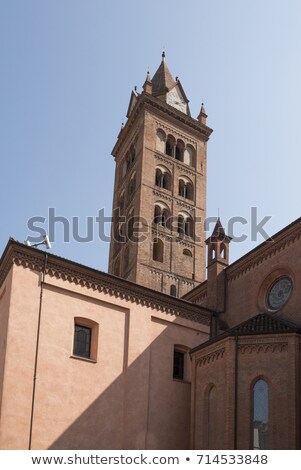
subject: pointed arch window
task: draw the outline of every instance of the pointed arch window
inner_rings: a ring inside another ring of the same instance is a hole
[[[269,429],[269,388],[267,383],[264,379],[260,379],[256,381],[253,387],[253,449],[268,449]]]

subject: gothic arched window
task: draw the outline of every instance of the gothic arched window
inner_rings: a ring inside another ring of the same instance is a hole
[[[269,388],[267,382],[262,379],[258,379],[254,385],[253,390],[253,449],[268,449],[269,425]]]

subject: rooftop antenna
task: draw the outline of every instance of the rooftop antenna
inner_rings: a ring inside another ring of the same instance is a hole
[[[46,249],[50,249],[51,247],[51,243],[50,243],[48,235],[44,235],[43,237],[43,241],[38,243],[32,244],[31,244],[29,240],[25,240],[24,243],[27,246],[36,247],[41,245],[45,245]]]

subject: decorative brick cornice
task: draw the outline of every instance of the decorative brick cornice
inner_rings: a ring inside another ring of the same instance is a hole
[[[149,307],[166,313],[179,316],[189,320],[209,326],[210,325],[211,311],[194,305],[177,298],[166,295],[131,282],[124,279],[113,276],[48,253],[48,258],[46,272],[46,276],[54,277],[90,289],[107,294],[114,297],[128,300],[134,303]],[[34,248],[28,247],[20,243],[10,240],[4,252],[0,262],[0,286],[1,286],[13,264],[35,271],[42,272],[44,268],[45,258],[45,253]]]
[[[257,353],[255,354],[261,353],[274,352],[272,353],[279,352],[288,351],[288,343],[280,342],[272,342],[274,343],[269,342],[269,343],[247,344],[240,345],[239,344],[238,349],[241,354],[248,354]]]
[[[297,241],[301,239],[301,218],[293,222],[293,223],[286,227],[276,234],[270,239],[266,241],[229,266],[226,270],[228,280],[232,281],[254,268],[275,255]]]
[[[161,199],[165,200],[171,203],[173,200],[172,198],[164,193],[157,190],[153,190],[153,194],[157,197]]]
[[[198,367],[202,367],[206,365],[221,359],[224,357],[225,351],[225,346],[223,346],[215,349],[202,356],[197,358],[196,360],[196,364]]]
[[[188,204],[178,200],[176,200],[176,205],[181,206],[183,208],[187,209],[188,211],[192,211],[194,208],[194,206]]]
[[[156,120],[156,125],[166,132],[168,134],[172,134],[178,138],[179,138],[189,143],[195,147],[196,150],[196,148],[197,142],[189,137],[189,136],[180,132],[176,129],[174,127],[170,127],[164,123],[158,120]]]
[[[173,239],[173,237],[172,236],[165,233],[165,230],[169,230],[158,226],[158,228],[152,228],[152,234],[156,237],[164,238],[164,239],[168,241],[172,241]]]
[[[165,165],[173,167],[174,161],[175,160],[170,160],[164,157],[163,157],[157,153],[155,153],[155,159],[156,159],[164,163]]]

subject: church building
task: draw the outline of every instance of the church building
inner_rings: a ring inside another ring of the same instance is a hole
[[[163,52],[162,61],[152,78],[148,72],[140,94],[135,87],[131,94],[126,123],[122,126],[112,153],[116,163],[109,265],[108,274],[10,239],[0,261],[0,449],[300,449],[301,345],[301,218],[297,220],[233,263],[229,263],[230,240],[219,218],[209,238],[205,234],[206,203],[207,146],[212,130],[207,124],[207,116],[203,103],[197,118],[191,117],[188,98],[179,79],[171,75]]]

